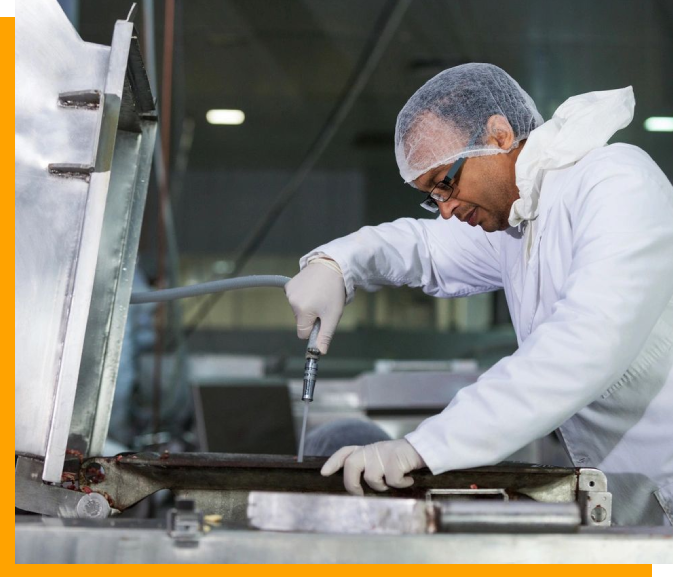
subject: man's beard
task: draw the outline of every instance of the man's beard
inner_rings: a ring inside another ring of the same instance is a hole
[[[507,185],[503,183],[497,192],[498,206],[493,212],[493,214],[496,218],[497,222],[496,226],[497,226],[496,230],[505,230],[510,227],[509,221],[509,217],[513,203],[519,198],[518,190],[510,190]]]

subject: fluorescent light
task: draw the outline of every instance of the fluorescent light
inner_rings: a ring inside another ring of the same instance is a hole
[[[673,132],[673,117],[650,117],[645,120],[644,125],[645,130],[652,132]]]
[[[245,115],[243,111],[234,109],[212,109],[207,112],[206,117],[207,121],[211,124],[222,125],[239,125],[243,123],[245,119]]]

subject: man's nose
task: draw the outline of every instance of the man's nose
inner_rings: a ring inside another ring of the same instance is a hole
[[[459,205],[459,201],[453,199],[449,199],[449,200],[445,202],[437,203],[440,213],[443,219],[449,219],[453,214],[455,210]]]

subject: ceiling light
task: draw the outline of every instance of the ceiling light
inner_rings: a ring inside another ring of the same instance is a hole
[[[645,120],[644,125],[645,130],[652,132],[673,132],[673,117],[650,117]]]
[[[207,112],[206,117],[207,121],[211,124],[222,125],[239,125],[243,123],[245,119],[245,115],[243,111],[234,109],[212,109]]]

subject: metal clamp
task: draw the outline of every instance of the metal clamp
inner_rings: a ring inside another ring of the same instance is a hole
[[[167,514],[167,531],[169,536],[174,540],[176,545],[180,547],[197,547],[200,539],[204,534],[204,520],[203,513],[197,510],[195,506],[195,501],[191,499],[178,499],[175,506]]]
[[[604,473],[597,469],[587,468],[583,468],[579,470],[577,492],[577,499],[580,506],[583,524],[590,526],[608,527],[611,525],[612,503],[612,494],[607,491],[607,479]]]

